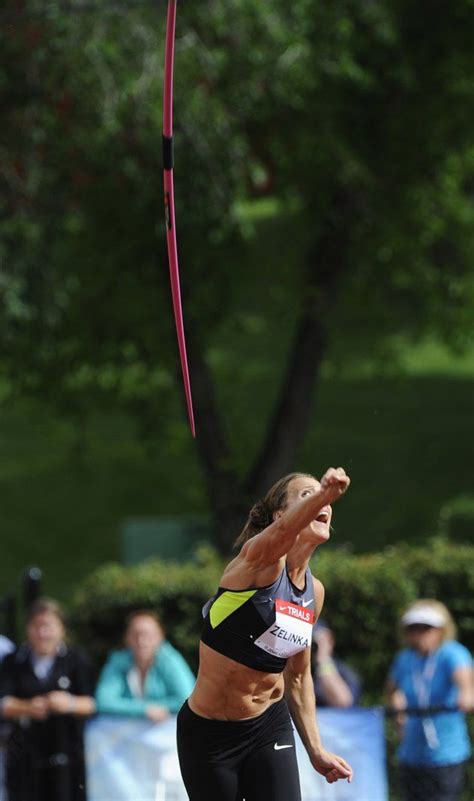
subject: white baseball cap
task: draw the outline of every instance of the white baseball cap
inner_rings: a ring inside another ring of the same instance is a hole
[[[431,626],[437,628],[443,628],[445,625],[445,621],[442,615],[434,609],[428,606],[421,606],[421,605],[410,610],[403,615],[401,619],[402,626],[409,626],[418,624]]]

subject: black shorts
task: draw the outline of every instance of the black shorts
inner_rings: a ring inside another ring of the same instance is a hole
[[[275,801],[301,801],[300,787],[292,725],[286,701],[282,699],[256,718],[240,721],[221,721],[206,719],[194,713],[186,701],[177,717],[177,736],[178,752],[182,776],[190,801]]]
[[[446,766],[415,766],[403,764],[400,767],[400,777],[404,801],[458,801],[463,790],[465,770],[465,762]]]

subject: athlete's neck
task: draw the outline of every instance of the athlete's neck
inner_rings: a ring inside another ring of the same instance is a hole
[[[290,558],[290,554],[288,554],[286,562],[286,571],[293,585],[301,590],[305,590],[306,573],[309,563],[309,559],[303,560]]]
[[[300,535],[287,555],[286,560],[286,568],[289,576],[293,584],[300,589],[304,589],[305,574],[315,550],[315,546],[314,542],[309,541]]]

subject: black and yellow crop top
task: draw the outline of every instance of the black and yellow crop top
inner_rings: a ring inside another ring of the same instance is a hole
[[[264,588],[235,591],[219,587],[218,592],[203,606],[204,625],[201,640],[211,648],[238,662],[256,670],[277,674],[284,669],[287,659],[310,645],[314,620],[315,601],[312,576],[309,567],[306,572],[304,589],[300,590],[292,584],[285,568],[274,583]]]

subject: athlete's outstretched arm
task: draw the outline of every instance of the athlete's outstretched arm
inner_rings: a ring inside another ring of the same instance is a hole
[[[268,565],[276,562],[282,557],[288,553],[301,531],[307,527],[317,516],[324,507],[334,502],[345,493],[350,483],[350,479],[342,468],[329,468],[321,480],[320,489],[315,493],[290,505],[275,521],[261,532],[250,539],[242,548],[240,555],[249,561]]]
[[[325,777],[328,783],[332,783],[340,779],[352,780],[352,767],[341,757],[325,750],[322,744],[316,717],[316,702],[311,671],[310,656],[311,650],[309,646],[303,651],[290,658],[284,670],[285,694],[293,721],[314,768]],[[324,596],[324,587],[318,580],[314,579],[315,597],[319,599],[316,613],[317,620],[322,607]]]

